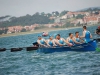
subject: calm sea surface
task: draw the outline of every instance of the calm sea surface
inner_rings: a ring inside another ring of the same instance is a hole
[[[69,52],[63,52],[57,53],[57,52],[49,54],[39,53],[33,51],[29,51],[29,52],[24,49],[24,50],[17,52],[10,52],[10,50],[8,50],[4,52],[0,52],[0,75],[100,75],[100,52],[73,52],[75,51]],[[34,34],[26,35],[15,36],[0,38],[0,48],[5,48],[9,49],[15,47],[23,47],[32,46],[32,43],[36,41],[39,33],[38,34]],[[56,31],[50,32],[51,35],[59,33],[61,34],[61,36],[65,38],[68,37],[68,33],[70,32],[75,33],[76,31],[80,31],[80,36],[82,33],[82,28],[76,28],[78,29],[74,29],[66,30]],[[93,27],[88,27],[88,30],[92,33],[93,37],[94,38],[98,37],[94,34],[94,32],[97,26],[91,26]],[[100,47],[100,43],[98,43],[98,47]]]

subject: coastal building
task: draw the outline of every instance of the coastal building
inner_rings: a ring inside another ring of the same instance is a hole
[[[63,16],[63,18],[61,17],[57,17],[55,20],[54,18],[54,23],[64,23],[66,21],[66,17]]]
[[[84,19],[84,23],[87,23],[89,25],[94,24],[98,24],[100,21],[100,16],[85,16]]]
[[[54,16],[52,16],[48,19],[52,19],[50,20],[57,18]]]
[[[61,17],[56,17],[58,18],[55,18],[54,22],[57,23],[61,22]]]
[[[65,15],[60,18],[63,19],[68,19],[66,18],[68,17],[66,13]]]
[[[20,31],[24,28],[21,26],[10,26],[12,27],[8,27],[8,29],[7,33],[13,33],[22,32]]]
[[[68,13],[64,15],[64,18],[72,18],[78,16],[79,14],[87,16],[90,16],[90,13],[88,12],[75,12],[69,11]]]
[[[84,24],[84,20],[82,19],[77,19],[71,22],[72,23],[75,25],[73,26],[77,26],[79,23],[79,25]]]

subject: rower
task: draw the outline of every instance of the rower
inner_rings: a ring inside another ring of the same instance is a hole
[[[91,33],[89,32],[91,31],[88,31],[86,26],[83,26],[83,35],[79,37],[81,38],[84,38],[84,40],[86,43],[89,42],[92,37]]]
[[[40,46],[45,47],[46,47],[46,43],[45,39],[43,39],[41,35],[38,35],[38,39],[37,42]]]
[[[69,33],[69,36],[66,40],[66,41],[68,45],[69,46],[73,46],[74,44],[73,38],[73,34],[71,33]]]
[[[100,35],[100,27],[99,25],[95,32],[96,34]]]
[[[42,36],[48,36],[48,32],[44,32],[43,31]]]
[[[48,41],[47,39],[47,44],[49,47],[56,46],[56,45],[52,36],[50,34]]]
[[[60,34],[57,34],[56,36],[55,43],[60,46],[62,46],[66,43],[65,39],[60,37]]]
[[[81,42],[83,42],[79,37],[79,32],[75,32],[75,37],[73,39],[74,43],[77,44],[81,44]]]

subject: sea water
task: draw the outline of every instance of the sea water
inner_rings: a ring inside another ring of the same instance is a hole
[[[34,51],[26,51],[26,49],[23,50],[18,52],[10,52],[10,50],[8,50],[4,52],[0,52],[0,75],[100,75],[100,53],[98,52],[74,52],[76,51],[68,52],[58,52],[46,54],[42,53],[38,53]],[[25,47],[32,46],[32,43],[36,41],[37,39],[38,34],[42,34],[40,33],[36,34],[24,35],[16,36],[6,37],[0,38],[0,48],[6,48],[8,49],[16,47]],[[59,33],[61,36],[62,37],[66,39],[68,36],[68,34],[69,32],[74,33],[77,31],[79,31],[81,36],[82,32],[82,28],[77,28],[75,29],[65,30],[50,32],[51,35]],[[88,29],[92,34],[94,39],[95,37],[96,39],[96,35],[94,33],[97,26],[91,26],[93,27],[88,27]],[[100,43],[98,43],[98,47],[100,47]]]

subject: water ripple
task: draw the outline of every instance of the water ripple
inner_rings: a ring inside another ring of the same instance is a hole
[[[4,52],[0,52],[0,75],[100,75],[100,53],[98,52],[66,52],[60,52],[62,53],[57,52],[49,54],[39,53],[38,53],[34,51],[29,51],[29,52],[24,49],[25,50],[23,50],[19,52],[10,52],[10,50]],[[19,47],[23,47],[32,45],[33,41],[34,42],[36,41],[33,39],[37,39],[37,35],[39,34],[31,34],[27,35],[23,35],[10,37],[0,38],[0,47],[4,48]],[[53,35],[53,33],[59,33],[65,38],[67,37],[69,32],[73,32],[78,31],[76,30],[82,31],[81,30],[79,27],[77,30],[76,29],[70,30],[67,31],[67,30],[58,31],[50,32],[51,35]],[[96,26],[95,25],[92,29],[91,28],[88,28],[91,32],[95,30]],[[98,45],[100,48],[99,44],[98,42]],[[62,33],[65,32],[65,34]],[[80,34],[82,34],[81,32]]]

